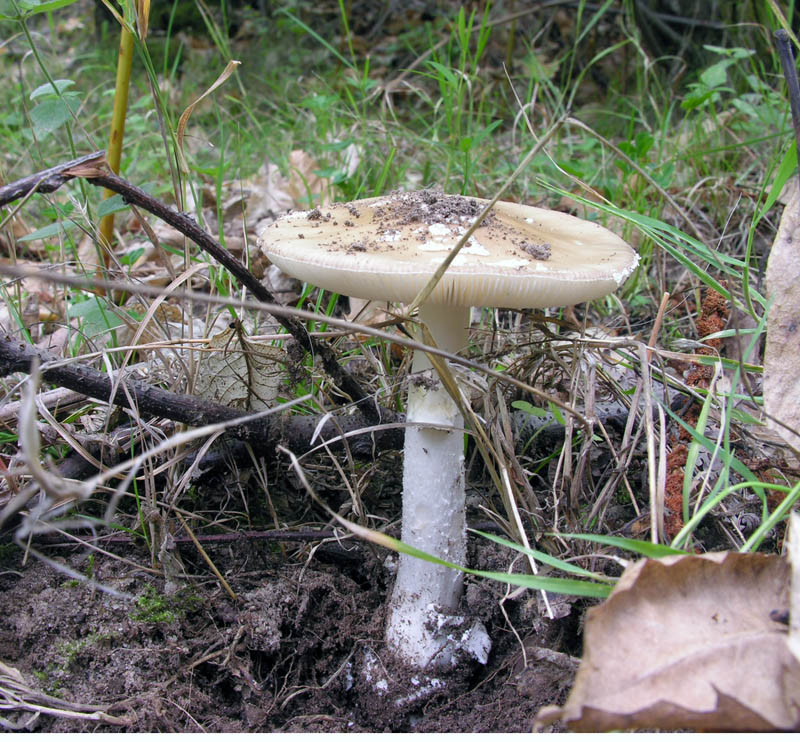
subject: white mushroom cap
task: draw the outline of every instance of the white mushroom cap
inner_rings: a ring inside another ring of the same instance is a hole
[[[258,241],[264,254],[284,272],[322,288],[353,297],[406,303],[413,300],[486,204],[486,200],[421,191],[332,205],[287,215],[263,230]],[[639,256],[621,238],[597,224],[555,211],[499,201],[453,261],[426,303],[470,307],[540,308],[567,305],[599,298],[617,289],[637,265]]]

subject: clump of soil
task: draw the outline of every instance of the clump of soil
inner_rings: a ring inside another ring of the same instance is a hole
[[[447,195],[431,190],[425,190],[417,192],[393,194],[387,201],[386,206],[375,207],[375,215],[378,220],[386,219],[394,225],[406,225],[418,223],[430,225],[440,222],[451,224],[460,224],[473,221],[480,213],[482,209],[481,204],[474,199],[456,195]],[[496,221],[491,212],[484,221],[484,226],[492,226]]]
[[[167,596],[159,576],[97,553],[91,561],[83,551],[54,557],[80,573],[90,572],[108,592],[72,580],[52,567],[31,559],[23,567],[21,550],[6,545],[0,575],[3,609],[0,613],[0,661],[21,673],[10,710],[3,712],[6,724],[39,732],[124,731],[293,732],[333,731],[528,732],[540,706],[563,701],[574,670],[573,659],[559,650],[577,648],[577,621],[572,615],[552,622],[541,617],[531,594],[498,605],[504,591],[494,583],[474,582],[467,589],[466,608],[485,622],[495,643],[487,666],[467,665],[431,692],[409,701],[415,680],[383,651],[384,609],[389,582],[382,555],[358,543],[320,547],[313,553],[282,554],[280,550],[244,540],[208,551],[238,597],[234,602],[208,573],[191,547],[180,548],[188,574],[181,589]],[[472,543],[475,561],[504,568],[509,558],[490,543]],[[383,669],[386,690],[378,692],[363,669],[369,657]],[[130,545],[124,556],[132,562],[147,564],[147,553]],[[55,712],[37,714],[22,703],[27,695],[41,707],[52,707]],[[80,716],[99,709],[108,716],[90,719]],[[504,612],[525,641],[525,654]],[[0,699],[7,679],[0,671]]]

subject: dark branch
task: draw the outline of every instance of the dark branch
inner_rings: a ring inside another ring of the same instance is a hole
[[[75,363],[66,364],[34,346],[7,338],[0,338],[0,377],[16,372],[28,372],[34,357],[40,358],[42,378],[47,382],[80,392],[107,403],[115,404],[139,414],[165,418],[195,427],[217,423],[230,423],[252,414],[193,396],[166,391],[131,377],[123,379],[112,389],[113,381],[106,375],[86,365]],[[249,442],[257,454],[271,459],[279,441],[298,454],[308,451],[319,420],[316,416],[275,414],[253,420],[245,420],[229,427],[228,436]],[[378,450],[400,449],[403,444],[403,427],[391,427],[348,438],[352,452],[358,456],[371,456]],[[318,435],[319,442],[366,428],[371,423],[361,414],[330,417]],[[401,422],[401,418],[391,411],[382,409],[382,420],[388,424]]]
[[[34,192],[45,193],[51,193],[76,176],[66,172],[72,168],[91,163],[104,162],[104,151],[100,151],[51,168],[41,171],[0,188],[0,208],[13,201]]]

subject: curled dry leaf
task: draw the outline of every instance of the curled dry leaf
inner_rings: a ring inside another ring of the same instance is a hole
[[[768,297],[771,301],[768,315],[767,336],[764,358],[764,370],[763,391],[765,410],[770,417],[769,424],[792,447],[800,450],[800,376],[797,372],[797,364],[800,359],[800,259],[800,192],[795,184],[793,192],[784,210],[776,237],[771,250],[766,275]]]
[[[690,728],[707,731],[766,731],[800,729],[800,664],[787,645],[788,628],[782,620],[789,608],[789,564],[778,555],[718,553],[699,556],[690,555],[640,561],[627,569],[606,603],[589,610],[585,628],[585,653],[568,701],[564,707],[543,709],[536,721],[545,724],[561,718],[573,731],[600,731],[642,728],[673,730]]]
[[[230,60],[223,71],[212,85],[186,108],[180,117],[177,129],[177,140],[178,146],[176,151],[181,169],[184,173],[189,173],[190,170],[184,156],[183,147],[184,136],[187,123],[195,107],[206,97],[214,91],[230,77],[241,62],[237,60]]]

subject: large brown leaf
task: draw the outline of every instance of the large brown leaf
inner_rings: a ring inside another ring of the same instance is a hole
[[[793,448],[800,450],[800,377],[797,368],[800,358],[800,191],[794,185],[792,194],[784,210],[776,237],[771,249],[766,276],[768,298],[771,302],[768,315],[767,336],[764,357],[764,370],[763,391],[765,411],[771,417],[770,424]]]
[[[800,664],[788,647],[788,626],[782,621],[789,609],[789,567],[786,559],[775,555],[720,553],[700,556],[691,555],[640,561],[627,569],[605,604],[589,610],[585,628],[585,652],[571,695],[563,709],[544,709],[538,720],[545,723],[561,718],[575,731],[598,731],[641,728],[756,731],[800,729]]]

